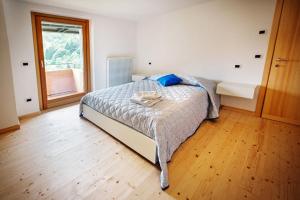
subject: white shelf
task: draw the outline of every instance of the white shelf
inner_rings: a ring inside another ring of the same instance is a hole
[[[133,82],[142,80],[146,78],[146,76],[142,74],[133,74],[132,76],[132,80]]]
[[[236,83],[226,82],[222,82],[217,85],[217,89],[216,93],[222,95],[224,95],[238,97],[250,99],[253,99],[254,97],[256,86],[257,85],[248,84]]]

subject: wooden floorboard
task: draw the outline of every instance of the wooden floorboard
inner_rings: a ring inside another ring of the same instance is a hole
[[[299,199],[300,195],[300,127],[290,125],[274,121],[258,118],[254,116],[230,110],[222,110],[220,119],[213,121],[205,121],[193,136],[188,139],[175,153],[168,165],[170,186],[165,192],[160,189],[159,178],[159,169],[89,122],[78,117],[78,105],[47,112],[29,119],[21,120],[21,129],[12,133],[0,134],[0,199],[145,199],[267,199]]]

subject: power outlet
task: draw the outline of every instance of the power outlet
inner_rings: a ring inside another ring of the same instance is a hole
[[[266,33],[266,30],[259,30],[259,34],[261,35]]]
[[[21,63],[21,67],[29,67],[29,62],[26,61],[22,61]]]
[[[261,58],[263,56],[259,54],[256,54],[255,57],[257,59]]]

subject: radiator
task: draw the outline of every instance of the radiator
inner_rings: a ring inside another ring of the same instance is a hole
[[[128,83],[132,81],[132,69],[133,61],[131,57],[111,57],[107,58],[107,87],[110,87],[123,84]]]

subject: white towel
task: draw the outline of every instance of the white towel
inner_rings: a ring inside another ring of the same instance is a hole
[[[161,101],[161,99],[149,100],[143,100],[137,99],[139,100],[132,98],[130,100],[135,103],[148,107],[154,106],[156,104]]]
[[[139,91],[132,96],[130,100],[135,103],[145,106],[150,107],[154,105],[162,100],[160,95],[155,91]]]
[[[160,95],[155,91],[138,91],[140,92],[136,92],[133,96],[136,98],[140,98],[143,99],[152,100],[157,99],[161,97],[161,95]]]

